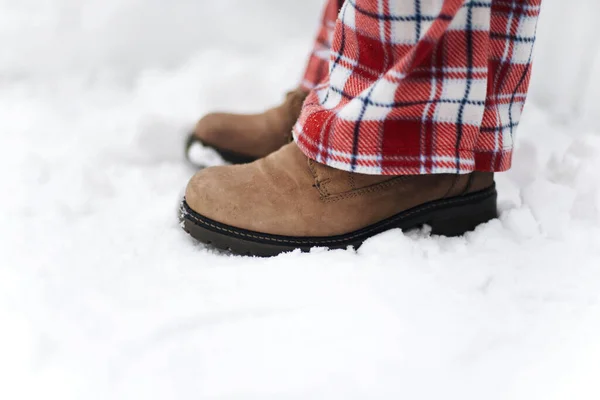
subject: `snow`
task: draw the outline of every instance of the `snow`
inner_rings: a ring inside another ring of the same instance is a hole
[[[430,237],[426,231],[406,234],[393,230],[368,241],[360,250],[284,254],[271,260],[231,257],[194,243],[181,231],[175,215],[180,194],[193,171],[183,162],[181,144],[187,128],[203,113],[213,109],[257,110],[276,103],[299,77],[317,22],[320,1],[246,1],[73,0],[0,0],[0,297],[0,399],[156,399],[241,398],[496,399],[597,399],[600,395],[600,202],[600,135],[597,127],[599,51],[558,40],[557,23],[567,10],[565,2],[546,0],[534,84],[518,139],[513,171],[498,176],[501,217],[461,238]],[[577,1],[581,22],[570,28],[577,32],[598,29],[588,17],[599,5]]]

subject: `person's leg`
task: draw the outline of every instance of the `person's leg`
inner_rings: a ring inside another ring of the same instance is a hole
[[[484,113],[473,151],[476,170],[502,172],[511,167],[514,138],[528,93],[537,23],[542,0],[526,0],[514,1],[492,0],[491,21],[489,37],[487,89]]]
[[[208,169],[196,175],[189,183],[182,209],[183,227],[197,239],[244,254],[270,255],[295,248],[306,250],[313,246],[336,248],[360,245],[366,238],[390,228],[410,229],[427,223],[436,234],[459,235],[496,216],[496,193],[492,173],[510,167],[513,134],[518,122],[527,91],[532,50],[540,0],[439,0],[347,0],[341,10],[336,26],[327,77],[310,92],[294,130],[296,141],[267,157],[249,165]]]
[[[335,35],[328,80],[309,95],[294,130],[298,145],[309,158],[336,168],[368,174],[394,175],[506,170],[510,165],[514,132],[517,127],[527,92],[536,23],[541,0],[433,1],[405,0],[348,0],[341,12]]]
[[[335,31],[336,21],[340,10],[345,0],[328,0],[323,11],[320,25],[305,71],[303,78],[300,85],[301,89],[307,92],[314,88],[328,76],[329,64],[333,37]]]
[[[302,104],[308,92],[327,76],[329,55],[335,24],[343,0],[327,0],[313,47],[302,80],[296,89],[288,93],[283,103],[262,113],[249,115],[225,113],[211,113],[202,118],[189,138],[186,147],[186,156],[195,164],[199,163],[193,160],[193,148],[196,144],[211,147],[217,151],[227,161],[233,163],[243,163],[250,162],[265,156],[278,149],[289,141],[292,129],[299,115]]]

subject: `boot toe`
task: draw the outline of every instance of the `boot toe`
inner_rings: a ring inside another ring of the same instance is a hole
[[[192,177],[187,186],[185,194],[185,200],[189,207],[197,213],[212,219],[218,219],[219,210],[225,208],[227,203],[225,200],[227,196],[222,199],[219,195],[224,192],[224,188],[217,183],[224,181],[220,178],[222,174],[219,170],[223,167],[212,167],[198,172]]]
[[[218,144],[222,129],[221,128],[224,115],[217,113],[210,113],[201,118],[196,125],[194,132],[194,136],[198,139],[205,143],[210,144]]]
[[[248,190],[247,186],[237,178],[236,173],[240,166],[219,166],[208,168],[200,171],[191,178],[186,189],[185,198],[186,203],[193,211],[202,216],[221,223],[246,228],[249,222],[248,219],[252,214],[248,212],[248,204],[243,200],[248,200],[248,196],[240,195]]]

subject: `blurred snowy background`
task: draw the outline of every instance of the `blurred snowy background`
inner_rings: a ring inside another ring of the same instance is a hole
[[[314,34],[322,4],[321,0],[290,1],[255,0],[250,4],[244,0],[209,1],[203,0],[1,0],[0,31],[1,60],[0,73],[2,80],[20,78],[46,78],[76,74],[127,77],[132,80],[147,69],[176,69],[200,55],[210,56],[209,50],[225,53],[235,52],[236,57],[251,57],[264,53],[272,63],[283,57],[288,70],[300,68],[293,64],[304,63],[304,55]],[[597,101],[600,88],[600,46],[598,42],[600,31],[596,18],[600,11],[600,3],[589,0],[562,1],[558,0],[544,0],[544,14],[540,24],[535,78],[533,82],[533,96],[536,101],[554,112],[564,120],[582,118],[597,122],[600,106]],[[278,75],[284,75],[290,85],[291,71],[280,71]]]
[[[0,398],[5,399],[341,398],[476,399],[598,399],[600,395],[600,135],[600,3],[592,0],[544,0],[531,94],[519,135],[514,170],[499,177],[501,218],[460,239],[432,238],[425,233],[389,232],[366,243],[360,250],[290,254],[267,260],[228,257],[193,243],[181,231],[174,216],[178,198],[192,171],[183,161],[181,145],[186,129],[202,114],[213,109],[258,110],[278,102],[300,77],[318,22],[321,0],[0,0],[0,331]]]

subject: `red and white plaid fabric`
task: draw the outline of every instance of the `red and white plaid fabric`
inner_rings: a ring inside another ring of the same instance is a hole
[[[345,0],[337,16],[330,50],[328,46],[333,13],[339,6],[338,0],[331,0],[327,6],[323,25],[303,83],[304,88],[312,88],[294,130],[295,141],[308,157],[335,168],[367,174],[393,175],[443,173],[468,173],[474,171],[503,171],[510,168],[514,136],[527,94],[534,41],[541,0]],[[325,53],[329,62],[325,70]]]
[[[321,25],[318,31],[311,55],[310,55],[303,79],[300,86],[305,90],[309,91],[313,89],[327,77],[329,70],[329,61],[331,54],[332,41],[336,24],[338,14],[343,4],[344,0],[328,0],[325,6],[322,17]]]

